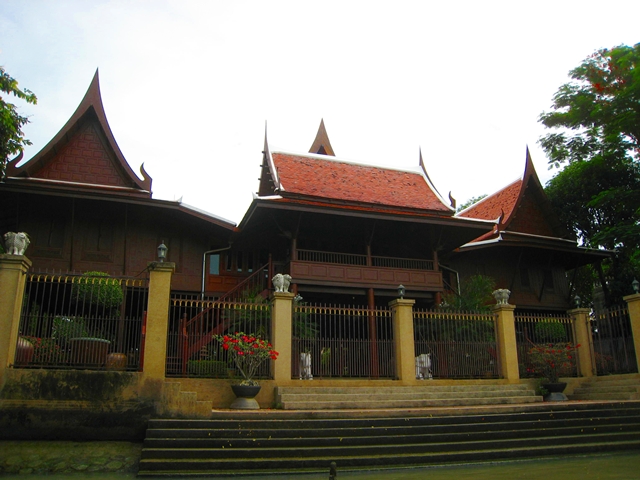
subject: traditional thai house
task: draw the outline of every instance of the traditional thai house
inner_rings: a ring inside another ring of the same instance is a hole
[[[410,297],[425,305],[437,304],[445,286],[438,257],[491,230],[494,222],[490,220],[456,217],[454,208],[445,202],[428,177],[421,158],[418,168],[410,170],[393,169],[352,162],[336,158],[322,122],[309,153],[296,153],[272,150],[265,136],[262,166],[258,192],[239,226],[240,232],[234,242],[234,249],[241,249],[264,262],[270,255],[276,271],[291,274],[295,290],[308,300],[373,306],[386,303],[397,296],[397,287],[402,284]],[[237,261],[244,257],[236,250]]]
[[[0,231],[26,231],[31,239],[28,255],[35,271],[72,272],[101,271],[120,276],[137,276],[146,269],[149,262],[156,259],[156,248],[163,242],[168,248],[168,260],[177,263],[172,287],[178,291],[198,292],[202,289],[204,252],[225,247],[236,227],[233,223],[177,201],[152,200],[152,180],[141,165],[139,178],[131,169],[118,146],[107,121],[101,98],[97,71],[88,90],[74,114],[52,140],[29,161],[19,166],[20,157],[8,163],[6,179],[0,186]]]
[[[492,277],[500,288],[508,288],[511,292],[510,303],[517,305],[522,310],[565,310],[573,306],[571,279],[580,266],[597,262],[607,257],[610,253],[578,246],[575,237],[560,224],[542,187],[527,148],[524,175],[500,190],[458,213],[457,218],[481,219],[494,222],[494,227],[491,231],[457,248],[446,260],[448,265],[463,278],[477,273]]]

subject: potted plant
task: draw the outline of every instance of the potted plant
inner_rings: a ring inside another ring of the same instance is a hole
[[[581,344],[574,345],[569,342],[562,342],[558,343],[539,344],[531,347],[529,351],[530,370],[546,380],[540,385],[550,393],[544,397],[546,401],[556,401],[567,400],[567,397],[562,393],[566,386],[566,382],[560,382],[560,377],[569,374],[575,366],[576,352]]]
[[[268,359],[276,360],[279,354],[273,349],[272,345],[259,336],[242,332],[237,332],[234,334],[214,335],[215,339],[221,343],[223,350],[227,351],[242,379],[240,383],[231,386],[237,399],[231,404],[231,408],[244,409],[260,409],[255,397],[260,390],[260,385],[254,378],[260,366]]]

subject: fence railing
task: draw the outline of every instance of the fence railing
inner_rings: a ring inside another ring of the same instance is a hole
[[[214,338],[214,335],[239,332],[258,335],[266,340],[271,339],[271,304],[265,301],[261,303],[248,303],[202,299],[198,296],[174,295],[171,299],[170,314],[167,338],[166,376],[192,377],[190,376],[227,378],[236,374],[234,366],[227,353]],[[271,378],[269,362],[265,362],[257,373],[257,378]],[[199,318],[197,322],[189,321],[194,318]]]
[[[367,256],[360,254],[353,254],[297,249],[297,259],[301,261],[324,263],[364,266],[367,266]],[[371,256],[371,266],[400,269],[429,270],[434,270],[433,260],[403,258],[379,256]]]
[[[593,340],[593,357],[596,368],[597,375],[603,375],[629,373],[637,373],[637,367],[636,356],[627,304],[593,312],[590,319],[590,323]]]
[[[520,378],[527,378],[538,377],[539,375],[532,366],[530,352],[533,347],[544,345],[563,343],[570,343],[575,344],[575,334],[571,319],[568,315],[558,314],[532,313],[521,313],[515,315],[516,344],[518,355]],[[567,377],[577,376],[576,358],[572,358],[572,364],[563,369],[562,376]],[[590,348],[587,346],[582,346],[579,348]]]
[[[28,275],[21,314],[14,368],[46,368],[139,370],[140,358],[143,324],[148,294],[148,280],[144,279],[66,274],[62,275],[32,273]]]
[[[387,309],[370,309],[366,308],[324,305],[298,305],[294,305],[292,332],[292,378],[308,378],[309,374],[316,378],[395,378],[396,374],[394,341],[391,310]],[[309,363],[305,369],[305,358]]]
[[[424,354],[429,355],[429,364],[427,376],[434,378],[497,378],[500,372],[499,359],[497,352],[495,324],[495,317],[492,313],[478,312],[450,312],[439,310],[423,310],[415,309],[413,314],[414,320],[414,341],[416,357]]]

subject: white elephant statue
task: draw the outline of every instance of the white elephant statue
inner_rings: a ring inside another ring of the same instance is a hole
[[[509,297],[511,293],[510,290],[506,289],[498,289],[492,292],[497,304],[500,305],[504,305],[508,304]]]
[[[288,293],[292,277],[287,274],[283,274],[285,275],[279,273],[274,276],[272,280],[273,284],[275,288],[275,292],[279,292]]]
[[[4,234],[5,253],[12,255],[24,255],[27,248],[30,243],[30,240],[28,236],[25,232],[8,232]]]
[[[422,380],[427,379],[434,379],[431,370],[431,354],[421,354],[415,357],[416,369],[416,379]]]
[[[313,380],[313,376],[311,370],[311,353],[300,353],[300,375],[299,379]]]

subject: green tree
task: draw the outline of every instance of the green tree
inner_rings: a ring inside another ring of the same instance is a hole
[[[458,207],[457,206],[456,212],[459,212],[467,208],[483,199],[487,197],[486,193],[476,197],[473,197],[468,200],[462,204]]]
[[[583,61],[581,65],[570,72],[571,82],[561,86],[553,98],[552,111],[541,114],[540,121],[553,132],[541,137],[540,142],[548,157],[551,166],[564,167],[547,185],[546,192],[561,220],[580,240],[585,246],[616,251],[611,260],[603,262],[600,280],[608,279],[603,285],[608,304],[620,301],[622,296],[629,293],[630,283],[640,271],[640,260],[637,247],[640,242],[640,43],[632,47],[624,46],[599,50]],[[578,292],[582,298],[589,296],[590,285],[583,285]],[[587,281],[594,278],[594,274],[581,275]]]
[[[18,154],[23,150],[24,146],[31,145],[30,141],[23,136],[22,127],[29,122],[28,117],[23,116],[18,113],[16,105],[5,101],[6,97],[0,96],[0,181],[4,180],[5,176],[6,164],[9,156]],[[0,66],[0,91],[7,95],[12,95],[29,103],[36,104],[37,100],[36,96],[29,89],[19,89],[18,82],[5,71],[4,67]]]
[[[489,310],[493,299],[492,293],[495,289],[495,283],[493,278],[483,275],[473,275],[462,280],[460,284],[460,293],[454,292],[447,292],[443,294],[443,308],[455,310],[474,311]]]

